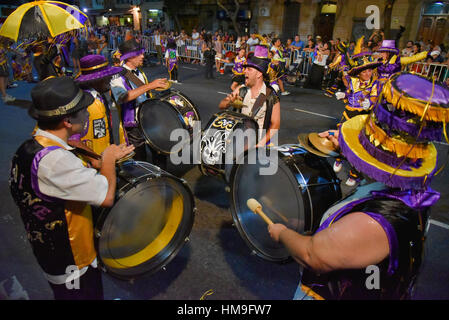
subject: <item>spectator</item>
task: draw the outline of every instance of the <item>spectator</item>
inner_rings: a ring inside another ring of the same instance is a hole
[[[217,35],[217,39],[214,44],[214,49],[216,53],[215,57],[215,61],[216,71],[219,72],[220,72],[221,66],[221,60],[223,57],[223,43],[220,35]]]
[[[247,45],[249,46],[249,50],[250,52],[254,52],[254,50],[255,46],[259,44],[259,39],[257,38],[255,33],[253,33],[252,35],[251,33],[251,38],[246,41]]]
[[[298,35],[296,35],[293,42],[292,41],[291,47],[292,45],[292,50],[298,50],[300,54],[301,53],[305,46],[303,41],[300,40],[300,36]]]
[[[156,49],[157,55],[157,63],[158,65],[161,64],[162,58],[162,49],[161,36],[159,30],[156,30],[154,36],[154,41]]]
[[[330,45],[329,43],[325,43],[317,46],[316,54],[314,58],[312,67],[310,73],[304,86],[306,88],[321,89],[324,73],[325,68],[327,61],[328,56],[329,58],[330,52],[330,48],[329,50]]]
[[[403,49],[401,53],[402,53],[402,56],[409,57],[407,56],[412,56],[413,54],[413,43],[412,41],[408,41],[405,48]]]
[[[214,79],[213,71],[213,67],[215,59],[215,52],[213,48],[213,43],[212,38],[210,34],[206,34],[205,37],[202,47],[202,50],[206,66],[206,70],[205,77],[207,79]]]

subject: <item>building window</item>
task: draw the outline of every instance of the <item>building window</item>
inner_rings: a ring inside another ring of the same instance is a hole
[[[434,1],[425,5],[424,14],[429,15],[434,15],[449,14],[449,2],[443,1]]]

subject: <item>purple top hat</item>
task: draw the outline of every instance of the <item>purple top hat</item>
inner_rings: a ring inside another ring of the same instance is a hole
[[[395,40],[383,40],[381,46],[377,51],[380,52],[392,52],[398,55],[399,51],[396,47],[395,42]]]
[[[104,56],[100,55],[88,55],[80,59],[80,67],[81,75],[74,80],[80,83],[97,80],[115,75],[123,71],[123,68],[117,67],[109,66],[109,63]]]

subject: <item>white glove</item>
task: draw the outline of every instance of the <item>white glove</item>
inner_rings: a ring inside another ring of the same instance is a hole
[[[369,99],[365,99],[361,104],[363,109],[366,110],[368,110],[370,108],[371,104],[370,100]]]
[[[336,94],[335,92],[336,99],[339,100],[344,99],[346,95],[344,92],[337,92]]]

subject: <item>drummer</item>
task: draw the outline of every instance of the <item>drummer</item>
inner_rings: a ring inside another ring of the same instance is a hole
[[[136,146],[134,160],[147,161],[147,156],[145,139],[139,129],[136,119],[136,108],[142,103],[150,98],[150,90],[158,88],[166,88],[168,79],[164,78],[157,79],[149,83],[145,73],[139,67],[143,66],[144,55],[144,51],[136,41],[132,38],[122,43],[119,49],[121,55],[122,67],[126,70],[121,76],[116,78],[111,81],[111,90],[116,103],[120,108],[121,117],[126,134],[130,143]],[[166,156],[161,155],[149,147],[152,152],[153,163],[161,167],[165,167],[167,161]]]
[[[232,106],[234,102],[238,99],[243,101],[242,113],[254,118],[258,124],[259,128],[259,141],[256,147],[262,147],[270,144],[271,139],[278,131],[280,127],[280,101],[274,90],[268,83],[268,66],[270,62],[268,58],[268,49],[263,46],[256,46],[254,54],[250,56],[244,66],[245,70],[245,84],[238,87],[230,94],[219,103],[219,108],[224,110]]]
[[[284,245],[296,261],[302,265],[300,280],[294,299],[410,299],[422,260],[429,210],[440,198],[440,194],[430,188],[431,180],[437,170],[437,151],[431,140],[441,140],[448,120],[449,92],[442,84],[437,84],[417,75],[401,74],[388,79],[382,93],[384,97],[370,115],[358,115],[346,121],[337,131],[333,130],[321,133],[320,137],[329,139],[356,168],[372,181],[359,186],[356,192],[330,208],[323,215],[320,226],[313,236],[302,235],[278,223],[267,226],[270,236]],[[383,139],[378,138],[382,133]]]
[[[104,56],[100,55],[89,55],[80,59],[80,74],[75,80],[80,86],[84,90],[93,96],[95,100],[88,108],[89,118],[86,130],[83,133],[74,135],[69,138],[69,144],[74,147],[78,147],[92,151],[99,155],[103,153],[107,146],[114,143],[114,136],[112,130],[113,126],[112,121],[111,109],[106,95],[110,88],[110,84],[112,77],[117,75],[124,70],[120,67],[111,67]],[[120,121],[119,128],[119,144],[123,144],[127,142],[124,135],[124,131]],[[93,167],[98,168],[101,166],[96,159],[90,158]]]
[[[88,114],[86,108],[94,102],[93,96],[83,90],[69,77],[53,77],[38,83],[31,91],[32,105],[29,110],[30,116],[38,121],[38,129],[33,137],[22,144],[13,157],[9,183],[12,196],[19,209],[34,255],[53,291],[55,299],[103,299],[103,291],[101,273],[97,266],[97,255],[94,245],[94,241],[91,206],[111,207],[114,202],[116,186],[116,174],[115,161],[130,153],[135,147],[110,145],[103,152],[99,175],[95,169],[87,168],[76,154],[77,150],[68,145],[68,137],[81,133],[84,129]]]

